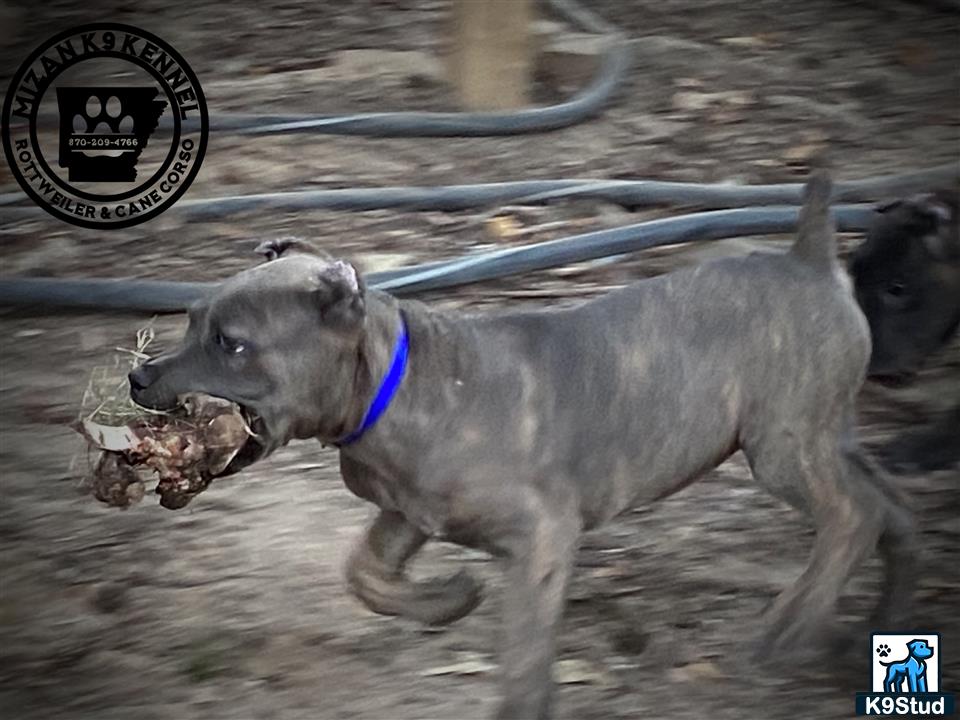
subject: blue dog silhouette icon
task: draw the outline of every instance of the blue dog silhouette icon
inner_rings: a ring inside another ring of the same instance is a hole
[[[887,668],[884,683],[884,691],[890,693],[897,693],[904,692],[903,685],[905,680],[907,686],[906,693],[927,692],[926,670],[927,670],[926,660],[933,656],[934,650],[925,639],[914,639],[907,643],[908,656],[900,661],[890,662],[878,661]]]

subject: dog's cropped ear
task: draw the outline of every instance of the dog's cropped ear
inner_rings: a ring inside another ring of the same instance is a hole
[[[958,229],[958,197],[945,193],[931,193],[915,196],[909,200],[911,208],[925,219],[922,241],[928,254],[939,261],[952,261],[960,258],[960,229]]]
[[[960,260],[960,237],[957,233],[957,226],[941,228],[939,232],[925,234],[922,239],[923,244],[929,256],[939,261],[948,262],[955,262]]]
[[[327,265],[319,271],[317,294],[322,320],[327,324],[344,329],[356,328],[362,325],[365,318],[365,286],[361,276],[353,265],[341,260],[336,260]]]
[[[926,254],[937,261],[951,261],[960,258],[960,233],[958,233],[958,199],[955,194],[939,191],[936,192],[916,194],[907,198],[894,200],[875,207],[878,212],[889,217],[898,234],[906,241],[912,243],[921,243]]]
[[[255,252],[265,257],[268,262],[276,259],[288,252],[296,252],[315,255],[326,258],[329,258],[328,254],[307,241],[296,237],[282,237],[263,241],[256,247]]]

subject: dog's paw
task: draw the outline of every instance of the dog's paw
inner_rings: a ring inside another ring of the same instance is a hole
[[[880,658],[884,658],[888,657],[891,653],[891,649],[888,645],[884,644],[880,644],[877,648],[877,652]]]
[[[471,613],[483,600],[483,584],[467,571],[461,570],[449,578],[435,578],[419,584],[420,596],[415,603],[411,602],[407,616],[433,626],[445,625],[456,621]]]
[[[460,619],[470,613],[483,601],[483,584],[463,569],[451,577],[415,582],[411,581],[401,574],[385,572],[371,557],[360,554],[358,560],[348,566],[348,586],[352,593],[371,610],[376,613],[391,616],[400,616],[432,626],[446,625]]]
[[[783,668],[819,667],[826,658],[838,658],[848,656],[856,645],[856,637],[851,630],[833,621],[821,621],[812,623],[794,622],[784,623],[772,623],[754,642],[752,649],[753,661],[768,665],[775,673]]]

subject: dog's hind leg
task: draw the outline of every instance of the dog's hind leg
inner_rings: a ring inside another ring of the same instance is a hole
[[[427,542],[428,536],[408,521],[402,514],[392,511],[382,511],[353,552],[347,564],[347,580],[350,591],[371,610],[380,614],[401,616],[432,625],[448,624],[470,613],[482,601],[482,584],[464,570],[450,577],[420,582],[409,581],[404,572],[406,563]]]
[[[769,657],[784,649],[796,649],[803,644],[820,640],[836,601],[847,580],[863,559],[874,548],[886,522],[885,506],[876,488],[866,484],[863,477],[851,469],[839,446],[839,434],[818,426],[808,439],[798,435],[797,426],[785,424],[765,428],[762,434],[743,445],[757,481],[775,495],[787,501],[813,518],[817,532],[808,567],[794,585],[777,597],[769,611],[769,625],[758,649],[761,656]]]
[[[900,692],[901,679],[900,675],[894,670],[888,669],[884,682],[884,692],[891,693]]]

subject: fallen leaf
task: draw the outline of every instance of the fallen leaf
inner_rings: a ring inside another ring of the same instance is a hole
[[[754,35],[752,36],[744,36],[721,38],[718,42],[733,47],[752,49],[758,49],[768,47],[770,43],[769,39],[761,35]]]
[[[710,93],[691,91],[680,91],[675,93],[672,98],[672,104],[675,109],[680,111],[693,112],[704,110],[714,101],[715,95]]]
[[[804,144],[790,147],[783,153],[783,157],[787,164],[794,165],[805,165],[819,155],[823,150],[825,146],[818,144]]]
[[[711,661],[699,661],[682,666],[671,668],[668,672],[668,676],[672,682],[691,683],[700,682],[708,680],[715,680],[724,677],[723,673],[717,664]]]
[[[516,236],[522,228],[514,217],[507,215],[499,215],[487,220],[486,225],[490,234],[499,239],[509,239]]]
[[[446,665],[434,667],[424,670],[419,673],[420,677],[428,677],[448,675],[471,675],[484,674],[492,671],[496,669],[496,665],[488,661],[479,655],[470,654],[465,656],[461,661]]]
[[[597,667],[588,661],[580,659],[567,659],[556,662],[554,668],[554,679],[559,684],[586,684],[602,686],[608,686],[613,684],[611,677],[604,669]]]

